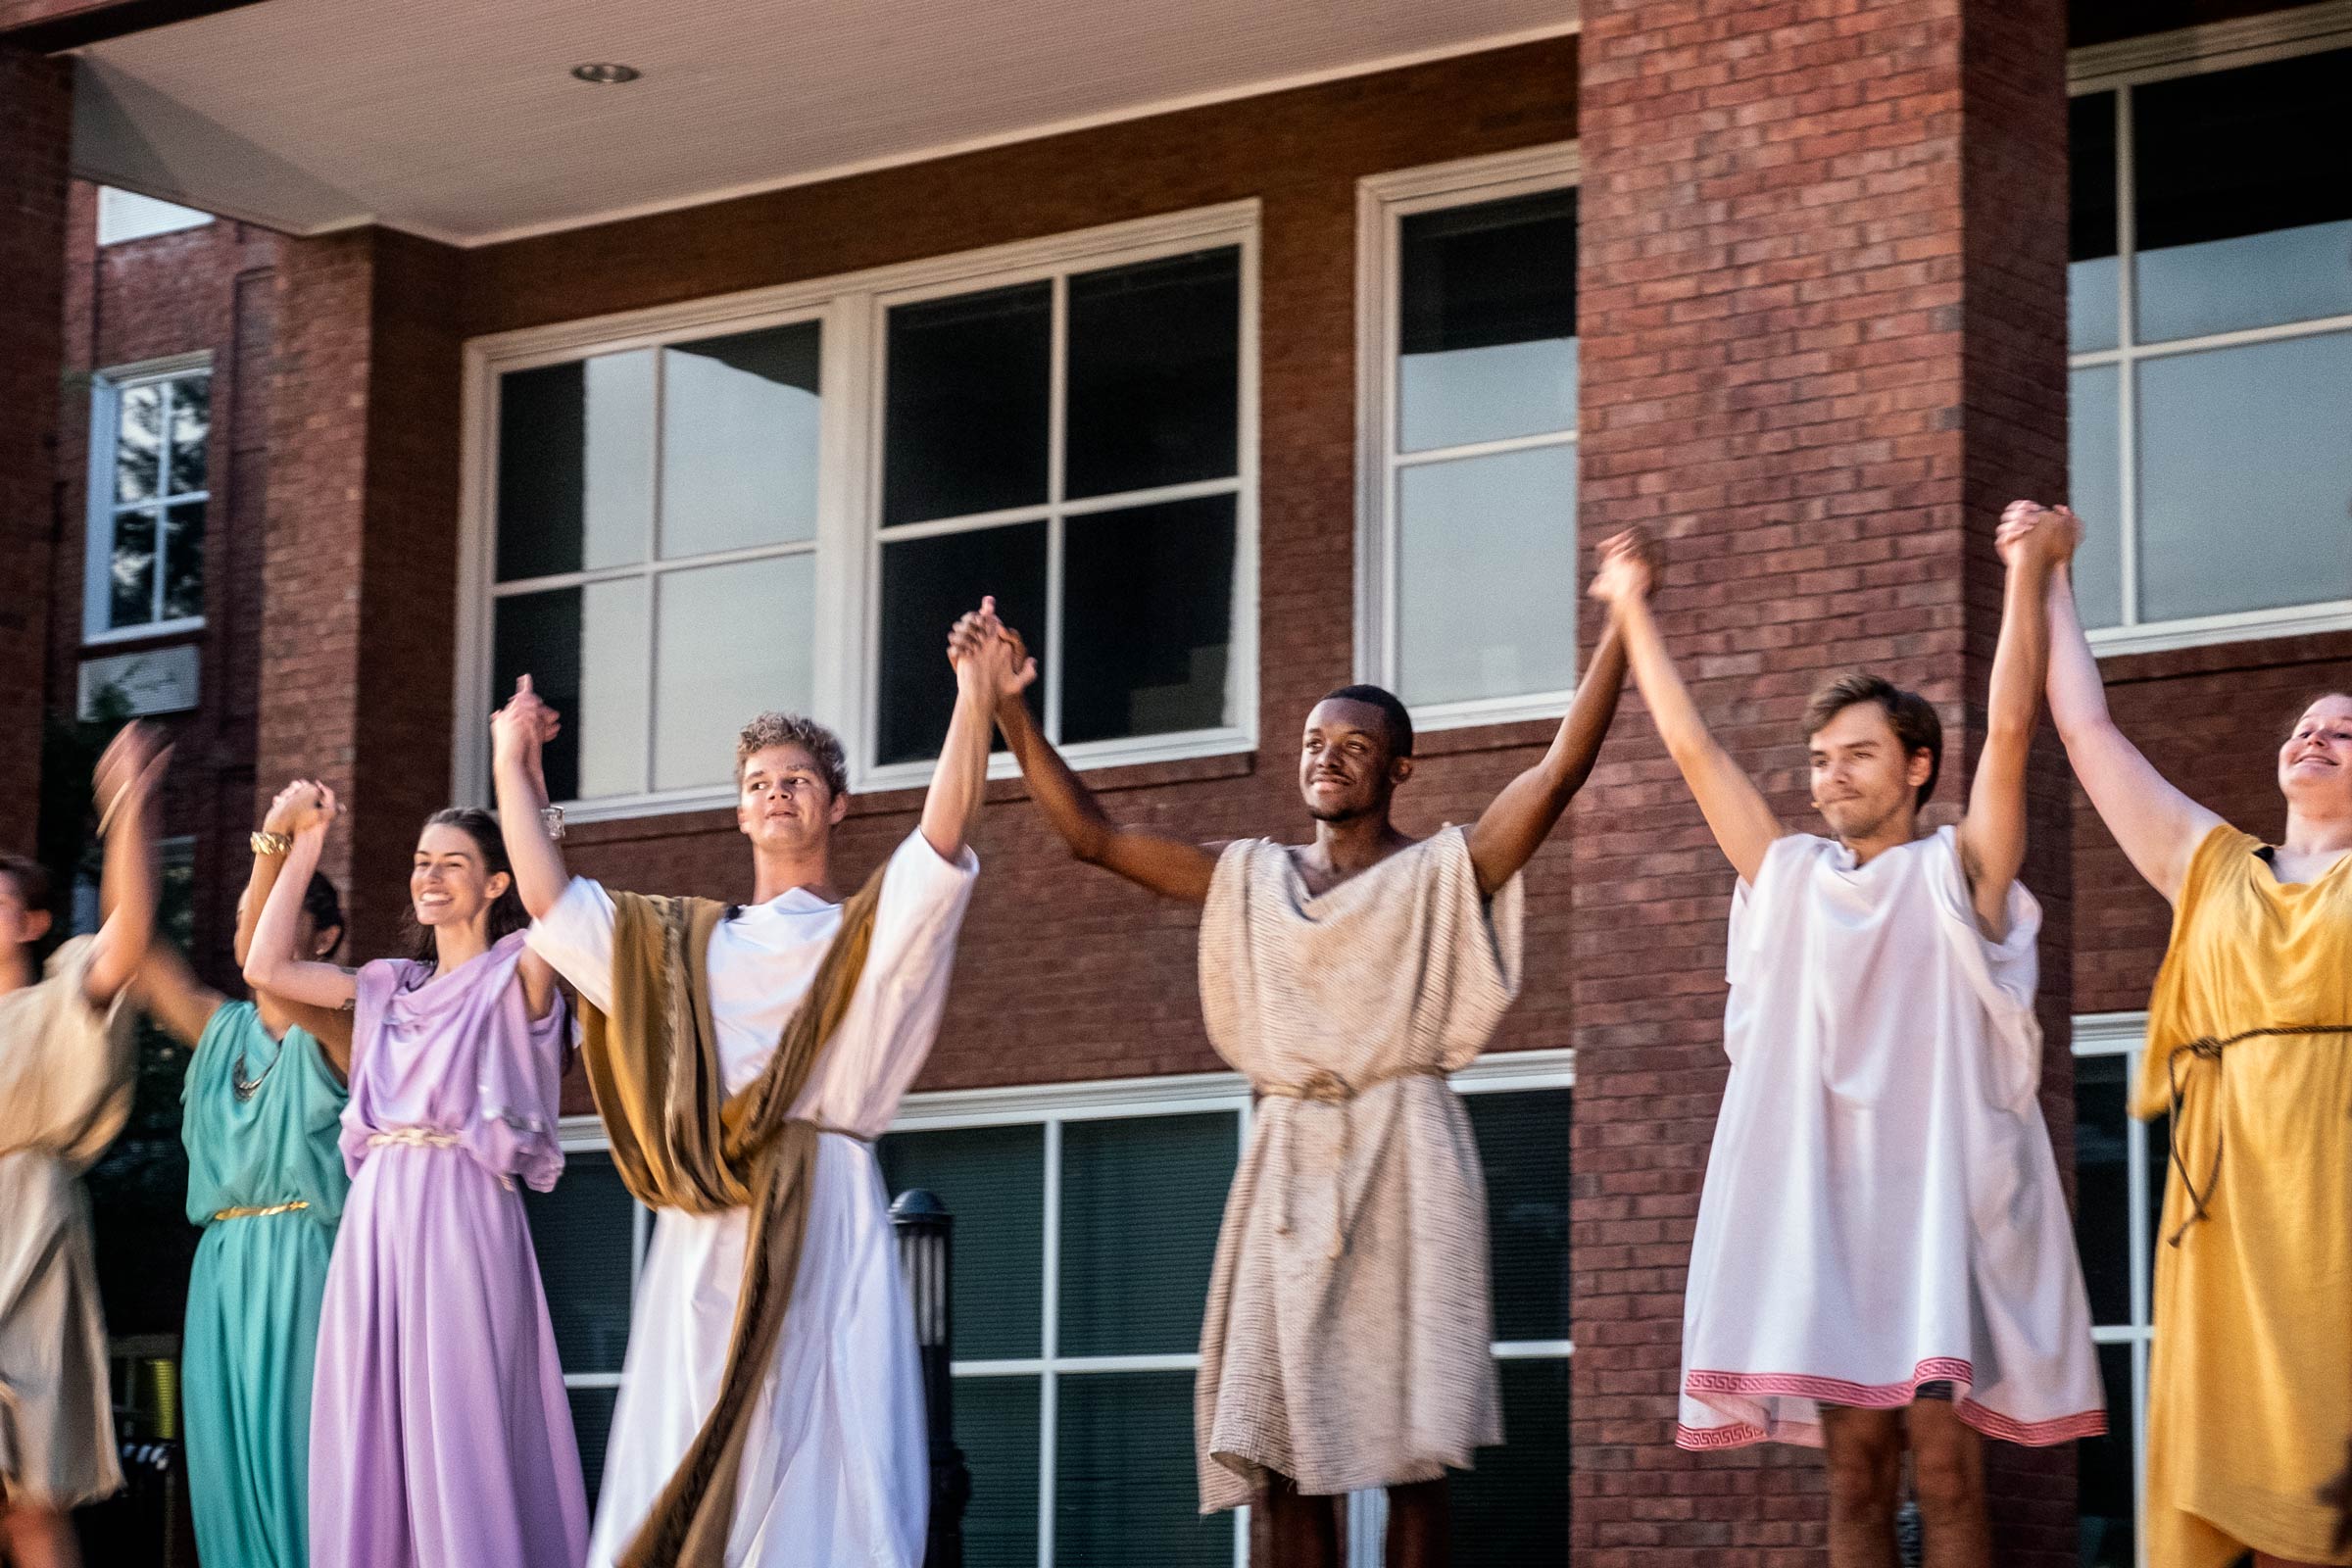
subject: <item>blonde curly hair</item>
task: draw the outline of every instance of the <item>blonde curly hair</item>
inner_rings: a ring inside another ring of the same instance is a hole
[[[746,763],[758,752],[779,745],[795,745],[808,754],[832,796],[846,794],[846,755],[840,739],[827,727],[802,715],[772,710],[760,713],[741,729],[736,746],[735,782],[740,790]]]

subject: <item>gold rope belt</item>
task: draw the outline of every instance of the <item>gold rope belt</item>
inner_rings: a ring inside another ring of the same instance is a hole
[[[2168,1240],[2168,1245],[2177,1249],[2190,1226],[2209,1217],[2208,1204],[2216,1191],[2223,1155],[2224,1123],[2217,1113],[2214,1155],[2205,1188],[2201,1193],[2189,1174],[2180,1146],[2180,1126],[2184,1096],[2178,1065],[2183,1054],[2195,1060],[2210,1060],[2215,1064],[2218,1084],[2224,1081],[2222,1063],[2225,1050],[2252,1039],[2352,1035],[2352,1025],[2294,1025],[2249,1029],[2222,1039],[2206,1036],[2173,1047],[2167,1057],[2170,1109],[2168,1125],[2168,1150],[2172,1165],[2179,1171],[2192,1209]]]
[[[1326,1256],[1335,1260],[1344,1254],[1351,1219],[1346,1204],[1346,1172],[1352,1153],[1352,1103],[1359,1096],[1384,1083],[1414,1077],[1446,1078],[1444,1067],[1423,1063],[1386,1069],[1356,1084],[1330,1069],[1316,1069],[1298,1083],[1253,1083],[1259,1096],[1336,1106],[1341,1114],[1340,1147],[1333,1177],[1334,1225]],[[1291,1235],[1290,1188],[1296,1183],[1295,1132],[1286,1136],[1284,1175],[1278,1191],[1277,1234]]]
[[[440,1129],[417,1125],[407,1125],[370,1134],[367,1145],[369,1149],[398,1146],[429,1148],[455,1148],[462,1142],[458,1135]]]
[[[305,1210],[310,1206],[306,1200],[297,1200],[265,1206],[239,1206],[224,1208],[214,1213],[211,1219],[218,1221],[233,1219],[267,1217],[285,1213]]]

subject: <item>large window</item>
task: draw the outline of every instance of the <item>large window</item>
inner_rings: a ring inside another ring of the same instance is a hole
[[[1254,207],[1241,206],[660,313],[486,340],[470,347],[474,397],[463,664],[472,701],[460,725],[460,791],[485,790],[481,718],[523,672],[566,714],[549,760],[551,794],[597,815],[704,805],[729,797],[734,730],[763,708],[808,711],[843,732],[859,788],[921,782],[954,704],[944,637],[953,618],[991,592],[1042,663],[1031,699],[1047,730],[1081,765],[1246,749],[1254,730]]]
[[[210,490],[211,373],[207,357],[196,356],[102,373],[93,381],[84,616],[85,641],[120,640],[194,629],[203,625],[205,528]]]
[[[1357,661],[1368,676],[1398,691],[1423,724],[1472,723],[1559,711],[1576,678],[1578,379],[1576,159],[1573,147],[1555,147],[1366,179],[1360,189],[1362,536]]]
[[[630,1328],[634,1289],[650,1235],[652,1215],[630,1198],[605,1147],[602,1132],[591,1127],[565,1135],[565,1171],[551,1193],[524,1192],[524,1201],[570,1407],[591,1508],[598,1494]]]
[[[2079,55],[2072,117],[2073,210],[2070,316],[2073,503],[2090,529],[2076,568],[2084,618],[2103,650],[2153,648],[2352,624],[2352,136],[2345,135],[2341,108],[2352,88],[2352,47],[2314,53],[2308,25],[2292,13],[2197,31],[2194,54],[2149,39]]]

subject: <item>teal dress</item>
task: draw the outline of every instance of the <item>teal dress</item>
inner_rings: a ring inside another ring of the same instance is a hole
[[[337,1141],[346,1095],[317,1039],[297,1027],[272,1042],[250,1002],[220,1004],[199,1042],[183,1085],[183,1138],[189,1161],[188,1218],[203,1229],[189,1288],[182,1373],[187,1465],[200,1558],[209,1568],[306,1568],[308,1561],[307,1461],[315,1353],[321,1297],[349,1181]],[[237,1093],[240,1056],[248,1096]]]

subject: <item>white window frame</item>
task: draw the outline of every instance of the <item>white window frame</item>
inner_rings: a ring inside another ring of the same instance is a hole
[[[814,550],[811,710],[841,735],[849,754],[853,791],[915,787],[929,781],[935,762],[873,764],[879,682],[881,448],[886,312],[891,305],[1231,245],[1241,250],[1238,479],[1054,505],[1055,517],[1193,494],[1235,494],[1235,583],[1228,679],[1229,724],[1212,729],[1073,746],[1065,755],[1079,768],[1250,752],[1256,746],[1258,667],[1258,202],[1251,200],[772,288],[471,339],[465,348],[453,799],[479,804],[486,794],[493,603],[519,586],[496,582],[497,377],[509,371],[806,319],[821,321],[822,418],[816,525],[812,544],[739,553],[746,556]],[[732,806],[734,789],[722,784],[566,803],[573,821],[625,818]],[[970,527],[1011,513],[914,524],[889,531],[891,541]],[[651,569],[640,566],[531,580],[535,589]],[[1056,416],[1062,405],[1062,334],[1057,307],[1054,381]],[[657,564],[662,569],[726,562],[730,553]],[[1002,754],[992,760],[992,777],[1011,777],[1017,764]]]
[[[1395,690],[1398,685],[1398,480],[1403,468],[1436,462],[1545,447],[1579,448],[1579,429],[1409,452],[1397,451],[1400,246],[1401,220],[1407,216],[1577,187],[1582,182],[1579,143],[1570,141],[1367,176],[1357,186],[1358,540],[1356,579],[1355,664],[1358,678]],[[1434,730],[1559,716],[1574,699],[1573,684],[1561,690],[1412,706],[1416,728]],[[1561,634],[1574,643],[1582,585],[1564,583]]]
[[[214,372],[211,353],[197,352],[112,368],[92,375],[87,470],[84,591],[82,642],[87,646],[148,640],[202,630],[206,622],[202,614],[155,620],[120,628],[110,627],[112,561],[116,520],[121,514],[154,508],[158,514],[155,593],[160,601],[165,581],[162,514],[171,505],[205,502],[207,533],[212,532],[211,482],[215,466],[211,428],[208,423],[206,488],[183,494],[169,494],[170,434],[168,401],[159,455],[159,494],[147,503],[116,503],[122,395],[125,390]]]
[[[1120,1372],[1196,1372],[1200,1361],[1197,1352],[1117,1356],[1061,1356],[1057,1350],[1061,1128],[1069,1122],[1225,1112],[1236,1116],[1237,1157],[1250,1134],[1251,1094],[1248,1080],[1236,1073],[1222,1072],[910,1094],[905,1099],[889,1132],[907,1133],[1021,1125],[1043,1127],[1040,1356],[955,1361],[955,1377],[1027,1376],[1040,1382],[1038,1568],[1054,1568],[1056,1386],[1062,1377]],[[1572,1048],[1493,1054],[1448,1077],[1452,1089],[1464,1095],[1575,1088],[1575,1052]],[[1386,1505],[1385,1493],[1351,1494],[1349,1568],[1378,1568]],[[561,1143],[565,1152],[607,1152],[610,1144],[597,1116],[572,1116],[562,1122]],[[1573,1340],[1494,1342],[1496,1359],[1570,1359]],[[1248,1568],[1249,1509],[1237,1509],[1233,1521],[1235,1568]],[[587,1374],[565,1377],[566,1387],[610,1387],[618,1377]],[[641,1207],[635,1244],[640,1267],[650,1227]]]
[[[2352,47],[2352,0],[2331,0],[2322,4],[2073,50],[2069,58],[2069,96],[2115,92],[2117,147],[2117,347],[2069,354],[2069,370],[2114,366],[2117,376],[2121,625],[2088,632],[2094,654],[2108,657],[2352,628],[2352,599],[2161,621],[2139,621],[2136,370],[2141,363],[2158,358],[2254,343],[2321,336],[2352,329],[2352,314],[2149,344],[2137,341],[2132,259],[2136,251],[2132,90],[2136,86]]]
[[[2092,1335],[2095,1345],[2130,1345],[2132,1361],[2130,1425],[2134,1516],[2134,1543],[2138,1568],[2149,1568],[2145,1508],[2146,1422],[2149,1360],[2152,1344],[2152,1237],[2147,1216],[2151,1183],[2162,1184],[2168,1176],[2161,1162],[2152,1171],[2140,1122],[2127,1121],[2126,1155],[2131,1323],[2093,1325]],[[2127,1104],[2136,1083],[2149,1016],[2144,1011],[2081,1015],[2072,1020],[2074,1057],[2120,1056],[2124,1058]],[[2116,1412],[2109,1411],[2110,1432],[2117,1431]],[[2098,1222],[2095,1216],[2078,1216],[2078,1224]]]

